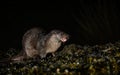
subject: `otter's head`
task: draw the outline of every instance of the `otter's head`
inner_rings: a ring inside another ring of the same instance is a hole
[[[69,35],[66,33],[62,31],[58,30],[52,30],[51,33],[55,35],[58,40],[62,42],[66,42],[69,38]]]

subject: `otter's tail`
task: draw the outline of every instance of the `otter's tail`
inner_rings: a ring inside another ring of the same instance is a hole
[[[0,64],[7,64],[11,62],[11,58],[7,58],[0,60]]]

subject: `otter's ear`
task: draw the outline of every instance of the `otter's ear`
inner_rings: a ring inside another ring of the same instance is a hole
[[[53,34],[58,34],[59,32],[59,31],[55,29],[51,31]]]
[[[56,31],[54,30],[51,31],[52,34],[56,34]]]

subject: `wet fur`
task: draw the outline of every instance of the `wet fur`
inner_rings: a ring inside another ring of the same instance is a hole
[[[57,51],[58,48],[60,47],[62,42],[65,42],[61,40],[63,39],[62,38],[68,39],[69,37],[69,35],[64,32],[63,32],[59,30],[53,30],[49,33],[45,35],[43,34],[43,30],[38,28],[33,28],[29,30],[24,34],[22,42],[23,50],[22,49],[21,54],[19,54],[11,59],[12,60],[20,60],[20,61],[24,59],[33,58],[38,57],[36,56],[40,56],[42,58],[47,57],[45,56],[49,53],[52,53],[54,56],[54,52]]]

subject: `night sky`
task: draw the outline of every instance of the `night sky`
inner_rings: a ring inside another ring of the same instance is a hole
[[[61,0],[57,1],[45,0],[41,2],[29,1],[25,2],[21,1],[8,1],[8,22],[1,25],[1,38],[0,42],[2,45],[1,49],[14,48],[21,48],[21,43],[22,37],[26,30],[33,27],[41,27],[48,32],[53,29],[58,29],[62,30],[71,35],[70,40],[68,41],[68,45],[69,44],[73,43],[83,45],[89,44],[92,45],[96,44],[100,44],[108,42],[113,42],[119,40],[120,36],[120,12],[119,2],[116,0],[93,0],[95,1],[90,0],[70,1],[66,2]]]

